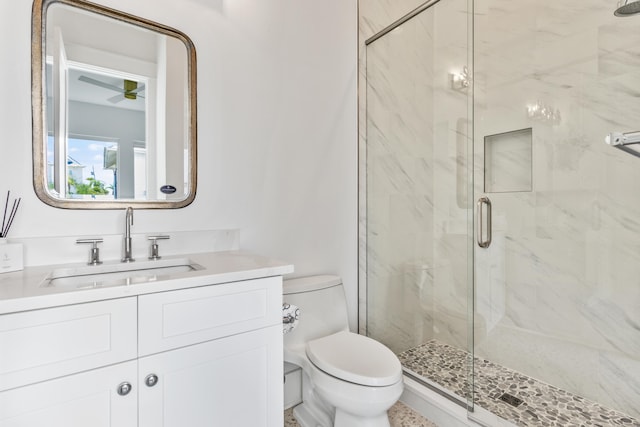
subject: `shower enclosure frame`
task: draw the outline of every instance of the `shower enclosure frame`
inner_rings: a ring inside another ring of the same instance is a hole
[[[633,327],[640,322],[634,302],[638,301],[636,257],[640,231],[637,220],[640,205],[631,185],[639,179],[636,153],[624,153],[635,147],[640,105],[632,99],[638,65],[625,59],[637,55],[631,35],[637,32],[638,21],[615,19],[611,5],[596,2],[584,4],[571,19],[557,2],[532,2],[505,9],[490,1],[468,1],[468,90],[468,175],[467,214],[467,348],[470,354],[575,395],[612,410],[640,417],[635,402],[640,381],[640,360]],[[360,31],[359,205],[359,330],[371,335],[371,289],[367,290],[370,245],[384,241],[368,236],[368,192],[367,144],[369,47],[431,8],[450,0],[430,1],[366,39]],[[476,198],[489,196],[494,205],[494,241],[489,249],[475,247],[476,218],[473,212]],[[505,176],[511,179],[513,169],[500,169],[499,158],[512,153],[504,148],[512,140],[526,152],[527,165],[516,178],[518,186],[504,186]],[[467,394],[468,417],[475,420],[481,411]],[[482,377],[469,360],[468,387]],[[594,377],[584,381],[577,371],[587,366]],[[626,137],[615,140],[616,132]],[[497,187],[481,187],[488,182]]]

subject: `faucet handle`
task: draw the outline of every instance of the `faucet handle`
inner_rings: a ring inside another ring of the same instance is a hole
[[[161,259],[161,256],[159,256],[159,247],[157,241],[158,240],[166,240],[170,239],[170,235],[156,235],[152,236],[148,236],[148,240],[152,242],[150,249],[150,254],[149,259],[152,260],[157,260]]]
[[[103,242],[102,238],[89,238],[85,239],[77,239],[76,242],[78,244],[92,244],[92,247],[90,251],[90,259],[87,265],[97,265],[102,264],[99,257],[99,251],[98,244]]]

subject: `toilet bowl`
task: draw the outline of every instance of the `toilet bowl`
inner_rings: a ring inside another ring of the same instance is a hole
[[[302,403],[294,408],[294,415],[302,427],[389,427],[387,411],[399,398],[403,390],[402,371],[400,363],[394,353],[382,344],[370,338],[349,332],[345,295],[340,278],[335,276],[315,276],[284,281],[283,301],[300,307],[300,318],[296,328],[284,336],[284,360],[302,367]]]

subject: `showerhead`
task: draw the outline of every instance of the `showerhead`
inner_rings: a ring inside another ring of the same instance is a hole
[[[623,17],[635,15],[640,13],[640,0],[620,0],[618,3],[618,8],[615,10],[614,15],[619,17]]]

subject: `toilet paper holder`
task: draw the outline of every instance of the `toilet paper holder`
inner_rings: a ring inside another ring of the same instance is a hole
[[[299,319],[300,314],[300,310],[297,306],[286,303],[282,303],[282,313],[283,333],[285,334],[290,332],[297,327],[297,323]]]

